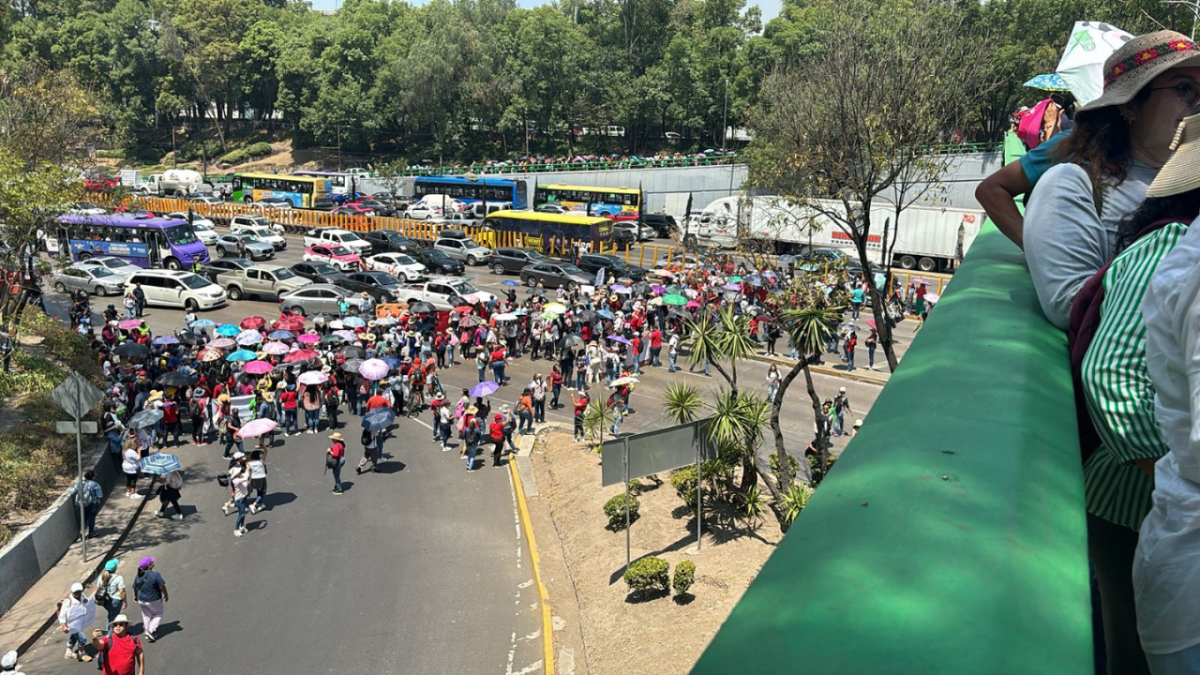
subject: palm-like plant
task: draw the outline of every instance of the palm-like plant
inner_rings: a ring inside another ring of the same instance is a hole
[[[703,405],[703,399],[698,389],[692,385],[682,382],[672,382],[666,389],[663,395],[663,409],[667,416],[677,424],[685,424],[696,420]]]
[[[597,447],[603,444],[604,432],[615,422],[615,415],[619,414],[617,410],[608,406],[606,398],[601,396],[590,402],[584,412],[583,425],[586,432],[594,439],[598,439]]]
[[[822,416],[821,401],[815,390],[808,361],[814,356],[821,353],[823,347],[831,336],[835,334],[842,312],[842,308],[832,307],[808,307],[783,311],[779,318],[781,326],[787,333],[789,345],[798,351],[800,356],[797,362],[781,380],[770,413],[770,424],[779,457],[785,456],[785,447],[779,418],[786,391],[797,375],[803,372],[818,431],[818,449],[824,462],[828,448],[828,425],[821,423]],[[780,490],[786,491],[790,490],[792,481],[790,462],[781,462]],[[800,462],[801,470],[806,471],[805,482],[812,482],[806,462]]]

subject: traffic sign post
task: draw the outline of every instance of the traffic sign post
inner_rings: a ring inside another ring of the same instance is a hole
[[[76,371],[72,371],[61,384],[50,393],[51,399],[65,412],[73,417],[73,421],[58,422],[55,429],[60,433],[75,433],[77,442],[77,471],[76,500],[79,505],[80,538],[83,558],[87,559],[86,522],[82,499],[83,485],[82,450],[82,434],[86,429],[88,433],[96,433],[98,426],[95,422],[82,422],[82,417],[104,397],[104,393]]]

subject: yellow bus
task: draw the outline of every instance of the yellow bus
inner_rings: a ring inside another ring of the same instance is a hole
[[[590,216],[610,216],[622,211],[640,212],[643,196],[640,189],[584,186],[561,184],[538,184],[535,191],[535,205],[557,204],[571,211],[578,211]]]
[[[235,202],[246,202],[259,201],[268,198],[287,200],[294,208],[312,208],[315,201],[331,194],[331,184],[328,177],[303,176],[254,173],[244,173],[233,175],[231,200]]]
[[[613,235],[613,221],[607,218],[587,216],[580,214],[557,214],[527,211],[504,210],[493,212],[484,220],[485,236],[491,235],[493,246],[498,240],[496,233],[519,233],[529,248],[544,250],[552,246],[556,250],[562,250],[564,242],[584,240],[593,243],[593,251],[597,244],[611,242]]]

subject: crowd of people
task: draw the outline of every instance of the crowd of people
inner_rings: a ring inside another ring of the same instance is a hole
[[[1067,130],[1045,138],[1029,133],[1030,151],[983,182],[976,194],[998,227],[1024,250],[1040,306],[1051,324],[1067,332],[1077,395],[1091,568],[1098,591],[1104,649],[1098,660],[1110,673],[1170,675],[1200,672],[1200,482],[1200,421],[1195,403],[1200,392],[1200,330],[1195,320],[1200,302],[1200,228],[1190,229],[1200,213],[1200,48],[1185,35],[1167,30],[1134,37],[1105,62],[1103,95],[1080,106]],[[1028,194],[1027,210],[1023,218],[1013,200]]]

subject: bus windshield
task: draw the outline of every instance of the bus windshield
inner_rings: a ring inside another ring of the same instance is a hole
[[[198,241],[191,225],[185,224],[166,228],[164,232],[169,243],[173,245],[183,245],[195,243]]]

